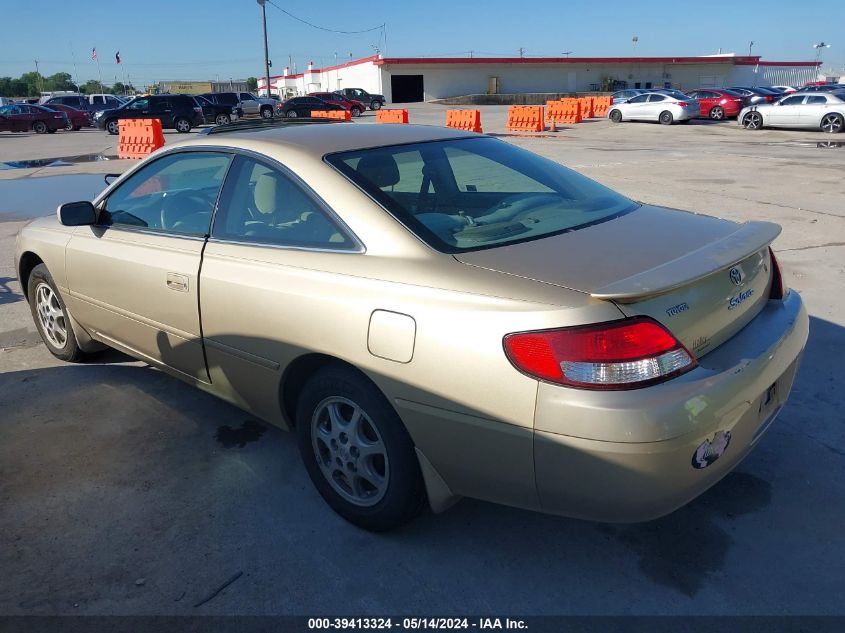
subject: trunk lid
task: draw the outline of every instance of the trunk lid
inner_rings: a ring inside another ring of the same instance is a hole
[[[704,355],[731,337],[756,316],[766,303],[771,286],[772,270],[768,247],[780,232],[780,226],[765,222],[738,224],[725,220],[651,206],[643,206],[632,212],[608,221],[567,233],[534,241],[454,255],[462,263],[584,292],[599,300],[613,301],[626,316],[647,315],[662,323],[697,357]]]

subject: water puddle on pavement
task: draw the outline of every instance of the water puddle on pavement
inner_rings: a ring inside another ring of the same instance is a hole
[[[106,186],[103,174],[78,174],[72,175],[33,177],[14,179],[0,179],[0,222],[24,220],[54,214],[59,205],[68,202],[94,199]]]
[[[118,159],[116,155],[109,155],[98,153],[64,157],[0,162],[0,170],[20,169],[50,167],[55,167],[66,166],[84,163],[98,162]]]

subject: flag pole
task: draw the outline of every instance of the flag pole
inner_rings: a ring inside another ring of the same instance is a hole
[[[99,55],[96,55],[95,60],[97,64],[99,80],[100,87],[101,89],[101,93],[104,93],[104,89],[102,79],[101,69],[100,68]]]

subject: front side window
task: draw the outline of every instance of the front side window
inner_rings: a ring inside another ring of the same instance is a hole
[[[194,235],[203,235],[208,233],[212,212],[230,161],[230,155],[210,152],[184,152],[166,156],[146,166],[123,182],[108,198],[99,218],[99,224],[107,226],[122,226],[156,230],[172,233]]]
[[[149,99],[145,98],[137,99],[126,106],[127,109],[132,110],[141,110],[149,108]]]
[[[805,97],[803,95],[799,96],[795,96],[789,97],[781,101],[781,105],[797,105],[802,103]]]
[[[348,250],[355,245],[341,227],[319,203],[289,176],[266,164],[250,158],[237,156],[226,182],[212,232],[214,238],[271,245],[340,250]]]
[[[437,250],[449,253],[480,249],[536,239],[608,220],[636,209],[636,203],[556,163],[514,146],[491,138],[473,138],[394,146],[331,154],[325,159],[378,202],[411,231]]]

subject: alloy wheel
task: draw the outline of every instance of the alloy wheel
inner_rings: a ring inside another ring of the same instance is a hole
[[[67,325],[65,321],[64,313],[59,303],[57,295],[50,286],[45,283],[40,283],[36,289],[36,311],[44,334],[51,344],[60,349],[65,347],[67,340]]]
[[[335,491],[343,498],[356,505],[366,507],[375,505],[383,498],[388,488],[390,474],[387,450],[379,430],[364,410],[351,400],[336,395],[325,399],[316,407],[311,422],[311,440],[316,460],[322,474]]]
[[[843,127],[843,121],[841,117],[835,114],[828,114],[822,119],[821,128],[824,132],[831,133],[839,133]]]
[[[744,128],[751,130],[758,130],[762,128],[763,121],[762,120],[762,115],[756,112],[751,112],[746,115],[743,120]]]

